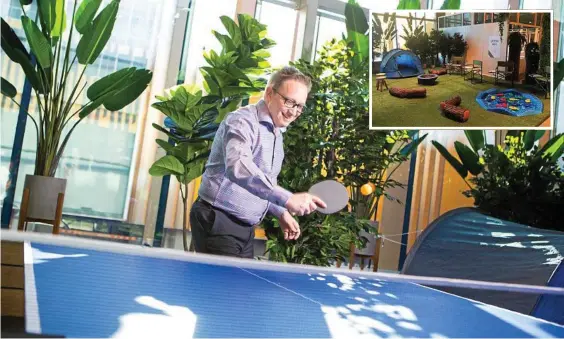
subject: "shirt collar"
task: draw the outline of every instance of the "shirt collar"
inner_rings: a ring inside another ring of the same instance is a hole
[[[265,122],[269,124],[273,129],[278,130],[283,133],[286,131],[286,127],[277,128],[275,127],[269,111],[265,101],[263,100],[265,99],[260,99],[257,104],[258,118],[260,122]]]

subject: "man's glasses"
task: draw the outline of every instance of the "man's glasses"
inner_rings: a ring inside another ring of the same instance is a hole
[[[298,115],[299,115],[303,112],[304,108],[304,105],[295,103],[295,100],[288,98],[281,94],[275,89],[273,87],[273,91],[279,95],[284,99],[284,106],[288,108],[297,108]]]

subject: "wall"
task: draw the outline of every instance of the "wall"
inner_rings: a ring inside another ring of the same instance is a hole
[[[492,36],[499,36],[499,27],[498,23],[487,23],[489,24],[484,24],[455,27],[451,27],[442,29],[446,34],[452,35],[455,33],[461,33],[468,44],[468,48],[466,55],[465,63],[472,63],[473,60],[481,60],[483,63],[483,72],[486,76],[489,70],[494,70],[498,61],[505,61],[507,53],[507,39],[508,23],[505,24],[504,35],[501,43],[500,54],[500,58],[493,59],[488,55],[489,37]]]

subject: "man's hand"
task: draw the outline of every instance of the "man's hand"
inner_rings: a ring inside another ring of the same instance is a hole
[[[296,193],[291,196],[286,203],[286,207],[289,212],[293,215],[303,216],[311,213],[319,207],[326,208],[326,204],[319,198],[315,196],[308,193]]]
[[[288,211],[284,211],[282,215],[279,220],[280,225],[284,233],[284,240],[293,240],[298,239],[301,233],[299,225],[296,220],[292,217]]]

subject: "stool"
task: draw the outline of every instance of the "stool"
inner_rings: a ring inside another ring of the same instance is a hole
[[[382,93],[384,85],[385,86],[387,90],[388,88],[385,78],[386,80],[386,73],[377,73],[375,76],[376,81],[377,81],[376,85],[376,89],[381,91]]]

